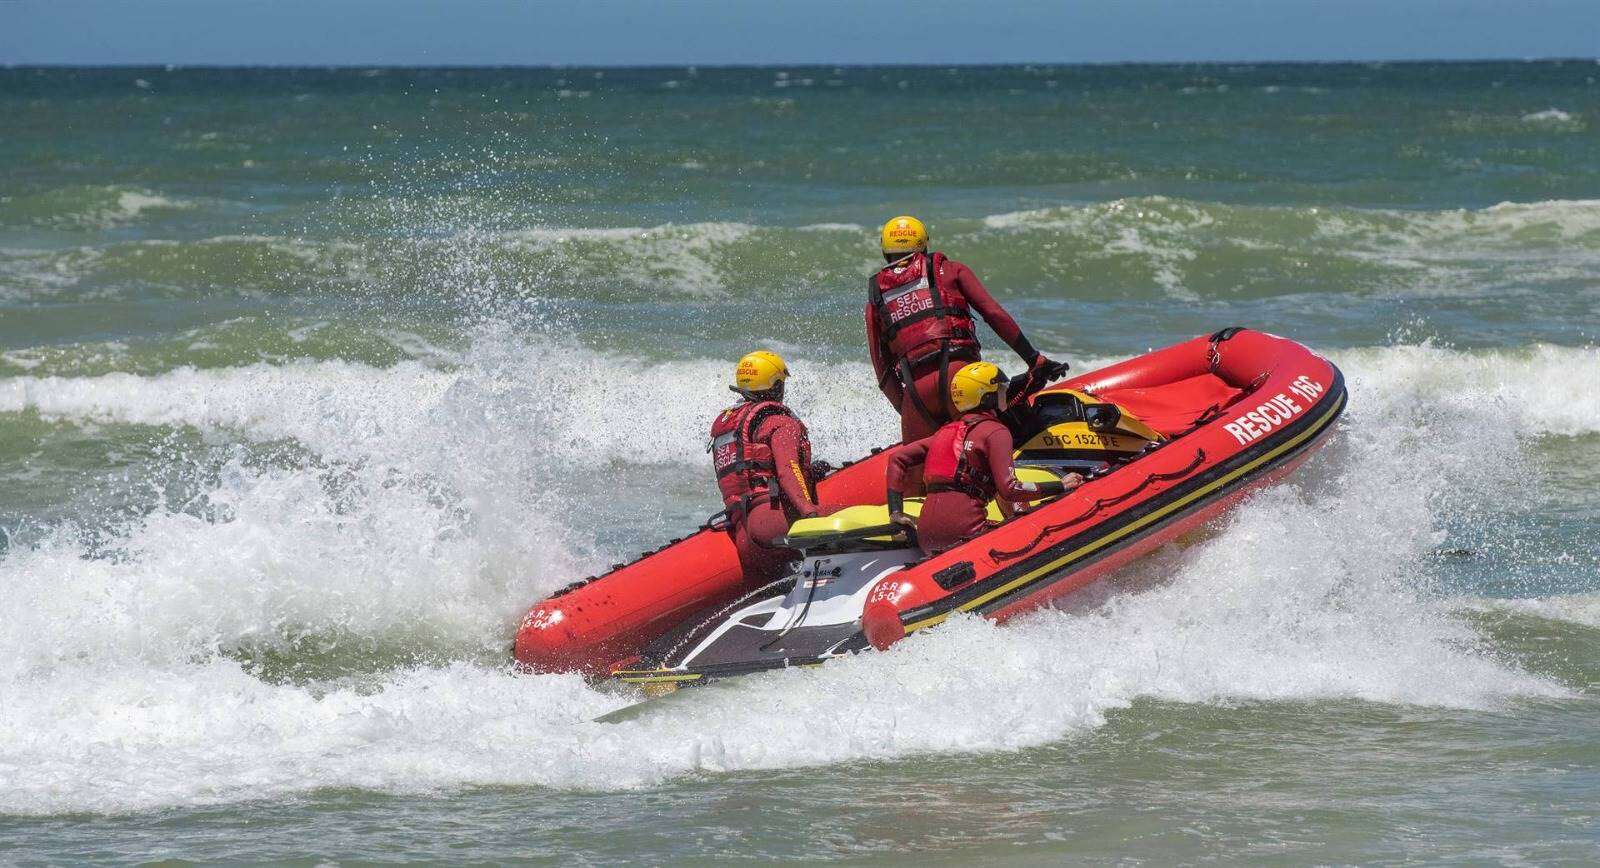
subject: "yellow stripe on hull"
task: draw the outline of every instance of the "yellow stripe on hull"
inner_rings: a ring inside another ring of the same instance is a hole
[[[1205,497],[1299,445],[1307,439],[1324,430],[1330,418],[1336,414],[1344,404],[1345,395],[1341,394],[1337,402],[1309,429],[1271,451],[1202,488],[1111,533],[1092,541],[1044,566],[1036,569],[953,609],[907,625],[907,633],[936,625],[957,612],[970,611],[1102,548],[1153,523],[1201,498]]]

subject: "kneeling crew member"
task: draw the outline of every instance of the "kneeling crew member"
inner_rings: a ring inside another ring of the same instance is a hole
[[[957,415],[946,401],[952,375],[966,365],[982,359],[972,309],[1034,370],[1051,364],[1023,335],[1014,320],[990,295],[968,266],[936,252],[929,254],[927,228],[913,216],[891,218],[881,231],[881,248],[888,265],[870,277],[865,315],[869,349],[880,388],[901,415],[902,443],[926,437]]]
[[[813,496],[815,472],[806,427],[782,402],[788,370],[784,361],[775,352],[757,351],[740,358],[731,389],[741,395],[741,401],[719,414],[711,429],[709,446],[719,487],[746,582],[765,582],[783,575],[786,565],[801,556],[798,551],[774,545],[796,519],[818,516],[819,510]]]
[[[1060,482],[1034,483],[1017,481],[1013,459],[1013,436],[998,415],[1005,405],[1005,377],[995,365],[979,361],[961,368],[950,380],[950,402],[961,415],[929,437],[897,447],[887,464],[888,503],[893,523],[915,528],[920,548],[927,556],[941,553],[983,533],[992,526],[986,518],[987,502],[997,496],[1012,505],[1060,494],[1078,486],[1084,480],[1077,474],[1070,474]],[[913,520],[902,511],[907,474],[920,463],[923,467],[922,479],[927,493],[919,519]]]

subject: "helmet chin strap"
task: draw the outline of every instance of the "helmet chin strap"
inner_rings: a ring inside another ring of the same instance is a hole
[[[735,385],[730,385],[729,389],[749,401],[762,401],[766,400],[782,402],[784,394],[784,382],[780,380],[776,385],[765,390],[756,391],[742,389]]]

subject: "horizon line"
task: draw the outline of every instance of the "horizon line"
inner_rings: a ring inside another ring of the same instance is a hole
[[[551,70],[574,69],[601,70],[759,70],[801,68],[859,69],[967,69],[1049,67],[1166,67],[1189,66],[1364,66],[1387,65],[1521,63],[1600,63],[1600,56],[1551,56],[1330,59],[1059,61],[1025,61],[930,63],[845,63],[814,61],[787,63],[652,63],[624,64],[550,63],[433,64],[381,63],[227,63],[140,62],[116,63],[37,62],[0,62],[0,67],[8,70],[69,69],[248,70]]]

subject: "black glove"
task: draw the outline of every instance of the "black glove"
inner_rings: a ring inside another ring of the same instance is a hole
[[[1055,362],[1040,354],[1036,354],[1028,370],[1009,379],[1007,387],[1007,394],[1013,400],[1031,395],[1045,387],[1052,380],[1064,373],[1068,366],[1064,363]]]
[[[1054,361],[1046,357],[1041,352],[1035,359],[1030,369],[1041,373],[1048,379],[1052,379],[1066,373],[1069,367],[1067,363]]]
[[[809,472],[814,479],[819,479],[825,477],[838,469],[830,463],[823,460],[814,460],[809,467]]]

